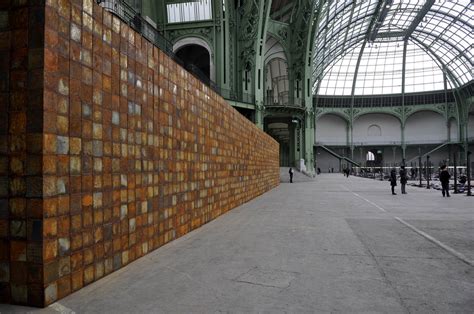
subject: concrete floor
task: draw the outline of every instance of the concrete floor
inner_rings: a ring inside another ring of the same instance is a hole
[[[49,313],[73,311],[77,313],[130,313],[145,312],[178,313],[247,312],[293,312],[361,312],[410,313],[414,312],[461,313],[474,313],[474,198],[458,195],[443,199],[440,191],[409,187],[407,195],[391,196],[389,183],[354,177],[344,178],[342,174],[322,174],[312,181],[296,172],[294,184],[283,183],[277,188],[246,204],[235,209],[193,232],[151,253],[130,265],[44,309],[0,305],[0,312],[30,312]],[[287,169],[282,171],[282,178],[287,182]]]

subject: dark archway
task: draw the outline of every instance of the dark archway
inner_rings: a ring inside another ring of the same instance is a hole
[[[185,68],[193,67],[197,68],[209,81],[210,77],[210,57],[209,53],[207,49],[199,45],[195,44],[189,44],[178,49],[175,53],[179,59],[181,59],[185,64]]]
[[[295,127],[291,121],[291,118],[287,117],[266,117],[264,120],[264,131],[274,138],[278,142],[280,146],[280,167],[287,167],[296,165],[294,158],[294,152],[295,146],[294,139]]]

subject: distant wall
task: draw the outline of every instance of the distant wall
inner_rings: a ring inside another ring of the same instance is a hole
[[[324,150],[318,147],[316,150],[316,167],[320,168],[322,172],[331,172],[331,168],[335,172],[341,171],[340,170],[340,164],[339,159],[338,159]],[[338,154],[343,155],[348,153],[349,149],[345,148],[347,149],[337,148],[335,147],[331,149]]]
[[[92,0],[72,1],[46,1],[46,6],[33,7],[33,1],[2,1],[0,13],[7,12],[7,25],[0,26],[0,62],[1,114],[0,133],[0,296],[2,302],[45,306],[107,275],[132,261],[206,223],[229,210],[279,185],[279,144],[242,116],[221,98],[121,21],[102,9]]]
[[[320,117],[316,122],[316,126],[315,133],[316,137],[316,142],[322,141],[323,142],[334,142],[343,144],[347,144],[347,122],[339,116],[328,114]]]
[[[400,121],[396,118],[387,114],[366,114],[357,118],[353,124],[353,139],[354,143],[362,142],[376,145],[382,143],[388,143],[393,142],[400,143],[401,139],[401,128]],[[418,112],[408,117],[405,128],[405,140],[408,144],[413,143],[441,143],[447,140],[448,136],[448,125],[444,117],[437,113],[429,111]],[[316,122],[316,142],[329,143],[337,143],[342,144],[346,143],[347,133],[346,122],[341,118],[335,115],[328,114],[320,117]],[[458,128],[458,124],[455,119],[451,119],[449,125],[449,132],[453,140],[457,140],[459,136]],[[469,130],[470,136],[474,136],[474,115],[470,115]],[[376,131],[378,127],[381,131],[379,136]]]
[[[470,113],[468,117],[469,118],[468,123],[468,137],[470,137],[474,138],[474,113]]]
[[[353,139],[354,145],[353,160],[363,165],[366,165],[366,155],[368,151],[381,151],[384,165],[400,164],[402,162],[401,135],[401,125],[398,119],[386,114],[374,114],[361,115],[353,122]],[[443,116],[437,113],[429,111],[422,111],[408,117],[405,128],[405,141],[408,145],[406,151],[406,161],[417,156],[420,148],[423,155],[448,140],[448,130],[452,141],[459,140],[458,124],[455,119],[450,119],[449,125]],[[335,115],[328,114],[320,117],[316,122],[316,142],[324,144],[343,156],[351,157],[351,150],[345,145],[347,136],[346,122],[341,118]],[[324,171],[330,168],[339,169],[339,160],[321,149],[317,149],[316,164]],[[437,165],[453,158],[452,153],[445,147],[435,152],[430,155],[432,163]],[[474,115],[470,115],[468,128],[469,136],[474,136]],[[361,142],[365,144],[361,147],[357,144]]]
[[[353,132],[353,142],[359,142],[378,143],[385,142],[401,142],[401,130],[400,121],[396,118],[392,116],[384,114],[367,114],[361,116],[354,121]],[[376,128],[380,128],[380,133],[378,134],[374,132]]]
[[[405,128],[405,140],[408,142],[418,142],[423,143],[431,141],[437,141],[442,142],[447,140],[447,124],[445,118],[440,114],[434,112],[426,111],[421,111],[423,112],[418,112],[408,117]]]

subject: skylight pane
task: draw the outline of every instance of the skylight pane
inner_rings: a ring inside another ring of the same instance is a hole
[[[435,61],[422,49],[415,44],[407,45],[405,81],[405,93],[439,90],[444,88],[444,79],[443,72]]]
[[[212,19],[212,4],[211,0],[200,0],[196,1],[177,3],[171,3],[166,5],[167,13],[168,23],[181,23],[208,20]]]
[[[381,26],[376,28],[375,42],[368,42],[361,59],[359,71],[355,85],[355,94],[370,94],[380,92],[379,86],[386,93],[401,93],[402,63],[403,40],[408,39],[408,50],[411,55],[407,61],[406,91],[430,91],[444,88],[444,76],[441,68],[445,67],[449,85],[459,86],[473,80],[474,57],[473,52],[474,43],[472,18],[474,14],[473,7],[470,0],[443,1],[428,2],[424,0],[394,0],[392,4],[381,8],[384,18]],[[333,81],[341,82],[333,91],[348,87],[347,76],[337,79],[332,69],[334,64],[339,62],[347,68],[349,63],[352,67],[345,72],[354,72],[354,64],[346,60],[351,53],[347,53],[353,47],[360,47],[370,33],[368,29],[379,1],[360,1],[351,3],[333,0],[327,2],[327,12],[323,13],[324,18],[320,19],[320,26],[324,25],[324,29],[320,27],[316,36],[313,73],[313,77],[316,88],[320,83],[321,78],[331,77]],[[378,72],[384,73],[381,77]],[[353,9],[352,19],[350,13]],[[386,49],[389,45],[392,49]],[[338,73],[344,72],[338,69]],[[377,80],[383,80],[382,84]]]

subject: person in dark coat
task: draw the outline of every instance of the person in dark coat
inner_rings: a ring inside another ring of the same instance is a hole
[[[448,171],[446,167],[446,165],[443,165],[439,168],[441,169],[439,177],[442,187],[442,193],[443,197],[448,196],[446,197],[450,197],[449,190],[449,180],[451,176]]]
[[[405,166],[401,166],[399,173],[400,177],[401,189],[401,193],[403,194],[407,194],[406,192],[407,174],[407,170],[406,172]]]
[[[350,174],[350,172],[349,168],[345,168],[344,171],[344,175],[348,178]]]
[[[392,169],[390,174],[390,178],[391,186],[392,195],[396,195],[395,190],[395,186],[397,185],[396,170],[394,169]]]
[[[290,179],[290,183],[293,183],[293,173],[294,173],[292,168],[290,166],[289,173]]]

